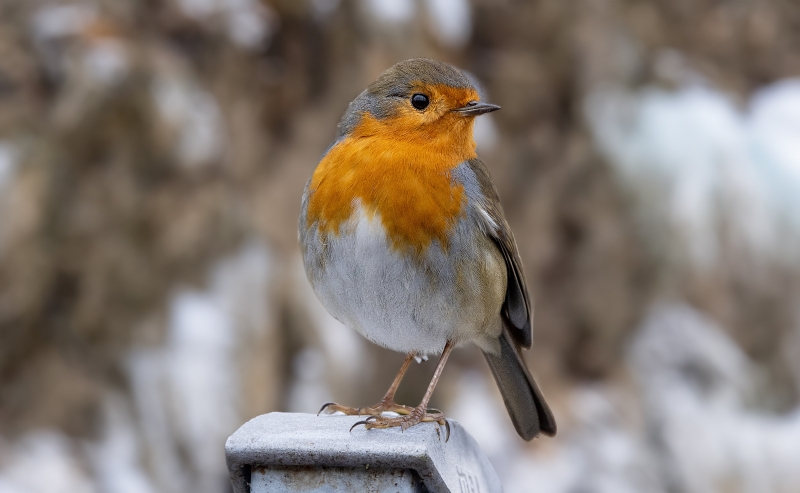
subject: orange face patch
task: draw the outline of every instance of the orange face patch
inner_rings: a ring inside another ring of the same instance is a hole
[[[394,116],[379,120],[366,112],[355,130],[332,148],[321,161],[312,177],[307,214],[308,225],[317,222],[320,232],[338,234],[340,226],[352,216],[354,202],[357,198],[368,215],[378,214],[393,247],[401,251],[423,252],[435,239],[446,249],[448,231],[455,220],[463,214],[465,196],[463,187],[451,183],[450,171],[460,163],[476,156],[472,130],[473,118],[449,111],[479,97],[474,91],[443,86],[420,88],[432,99],[428,111],[421,112],[408,105],[402,105]]]

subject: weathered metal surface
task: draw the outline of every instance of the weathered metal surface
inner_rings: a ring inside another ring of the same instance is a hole
[[[412,427],[404,432],[398,429],[366,430],[360,426],[350,431],[350,427],[362,418],[347,416],[319,416],[304,414],[272,413],[257,417],[245,424],[230,437],[226,444],[226,455],[234,493],[259,493],[263,491],[308,492],[369,491],[428,491],[432,493],[493,493],[501,491],[499,479],[487,459],[474,440],[458,423],[451,421],[451,437],[445,443],[445,429],[438,435],[436,423],[427,423]]]
[[[349,468],[303,467],[291,467],[287,468],[261,468],[251,471],[251,492],[256,493],[329,493],[333,492],[418,493],[425,490],[418,475],[410,470],[361,469]]]

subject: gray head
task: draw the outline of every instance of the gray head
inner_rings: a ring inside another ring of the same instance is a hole
[[[409,127],[423,127],[438,123],[446,123],[444,120],[451,116],[466,117],[470,120],[475,116],[499,109],[499,107],[481,102],[478,89],[471,79],[457,68],[439,61],[422,58],[415,58],[398,63],[385,71],[356,98],[350,104],[338,127],[337,140],[353,132],[358,126],[366,113],[379,120],[398,118],[398,125]]]

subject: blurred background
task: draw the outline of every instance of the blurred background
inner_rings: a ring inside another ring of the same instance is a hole
[[[800,492],[800,57],[800,3],[786,0],[0,0],[0,493],[219,493],[229,491],[223,443],[242,422],[269,411],[315,412],[327,400],[361,407],[381,398],[403,357],[375,347],[328,316],[308,287],[295,241],[301,192],[349,102],[385,68],[414,55],[438,58],[472,72],[502,111],[478,118],[475,131],[480,153],[492,172],[517,241],[535,301],[534,347],[526,356],[558,418],[559,435],[524,443],[514,432],[484,361],[475,347],[458,349],[449,361],[432,403],[466,426],[491,458],[509,493]],[[435,363],[414,364],[397,397],[401,403],[418,404]]]

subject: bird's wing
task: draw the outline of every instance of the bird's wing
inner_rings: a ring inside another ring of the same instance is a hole
[[[530,301],[521,261],[514,237],[506,220],[499,200],[499,196],[486,167],[479,158],[474,158],[467,161],[467,165],[475,175],[481,190],[482,200],[480,206],[487,233],[493,240],[503,255],[507,268],[507,288],[502,310],[502,314],[516,342],[526,348],[530,348],[532,343],[532,332],[531,328],[532,308]]]

